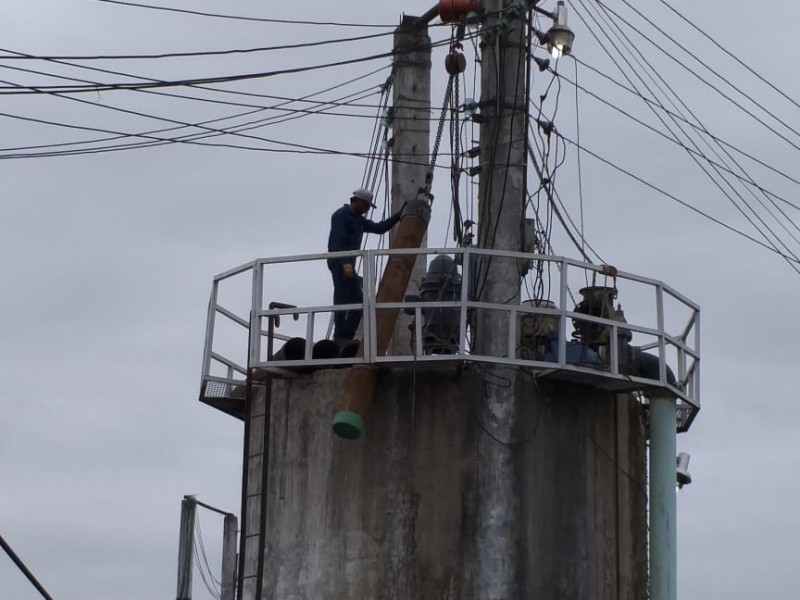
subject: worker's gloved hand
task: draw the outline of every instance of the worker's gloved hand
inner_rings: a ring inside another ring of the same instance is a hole
[[[342,276],[345,281],[353,280],[355,276],[355,271],[354,266],[350,263],[345,263],[342,268]]]
[[[391,218],[394,222],[395,223],[399,222],[400,219],[407,204],[407,202],[402,205],[401,209],[392,215]]]

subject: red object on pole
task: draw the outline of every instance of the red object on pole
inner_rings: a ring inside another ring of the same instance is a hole
[[[442,22],[453,22],[459,20],[471,12],[477,12],[483,9],[483,0],[439,0],[438,11]]]

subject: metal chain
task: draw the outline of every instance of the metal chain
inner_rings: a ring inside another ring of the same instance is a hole
[[[444,98],[440,115],[429,168],[426,178],[424,191],[429,195],[433,178],[433,176],[442,136],[447,113],[453,88],[453,81],[457,75],[450,75],[446,88]]]
[[[450,118],[451,144],[453,155],[451,162],[451,186],[453,221],[453,239],[460,247],[463,243],[463,215],[460,208],[459,187],[461,171],[461,123],[458,110],[458,106],[461,98],[460,94],[459,79],[456,75],[454,85],[454,90],[450,100],[451,110]]]

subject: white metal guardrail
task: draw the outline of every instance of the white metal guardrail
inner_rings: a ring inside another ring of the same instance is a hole
[[[388,366],[462,362],[495,363],[537,370],[542,376],[567,378],[617,391],[639,392],[646,397],[654,393],[669,393],[679,398],[679,429],[687,429],[700,406],[700,309],[695,303],[660,281],[562,257],[469,248],[370,250],[258,259],[214,277],[209,307],[203,361],[201,399],[228,397],[246,383],[248,368],[290,374],[312,368],[339,367],[363,363]],[[456,258],[456,299],[420,300],[376,304],[378,277],[388,256],[398,254],[418,255],[423,261],[443,255]],[[493,258],[516,260],[530,271],[520,282],[520,298],[509,304],[482,302],[469,296],[475,287],[476,275]],[[313,359],[313,343],[326,338],[334,310],[363,310],[363,357]],[[360,256],[363,267],[363,305],[331,305],[332,287],[325,260],[345,256]],[[402,354],[376,355],[376,312],[387,309],[400,309],[413,317],[410,333],[416,343]],[[507,314],[509,344],[502,356],[479,354],[472,343],[479,312],[492,310]],[[612,291],[617,301],[625,302],[627,322],[614,315],[599,315],[576,311],[575,289],[593,287]],[[435,312],[449,315],[453,328],[452,347],[445,351],[428,351],[423,343],[427,319]],[[277,360],[273,352],[291,338],[305,338],[304,355],[293,360]],[[550,323],[549,337],[539,336],[537,348],[525,347],[523,330],[528,323]],[[588,328],[603,333],[604,344],[589,344],[574,332]],[[290,302],[295,297],[310,298],[312,303]]]

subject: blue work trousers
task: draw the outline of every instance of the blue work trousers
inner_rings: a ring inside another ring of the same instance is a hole
[[[329,265],[334,286],[333,305],[358,304],[363,303],[362,282],[361,277],[355,276],[350,279],[344,279],[343,274],[342,264]],[[334,313],[334,338],[353,339],[362,317],[362,309],[350,310],[338,311]]]

